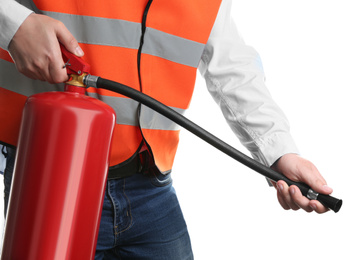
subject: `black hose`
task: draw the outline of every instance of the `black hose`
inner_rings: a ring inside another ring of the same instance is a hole
[[[289,179],[282,174],[275,171],[252,159],[205,130],[188,119],[162,103],[136,90],[122,84],[98,77],[96,84],[97,87],[113,91],[121,94],[139,102],[159,113],[186,129],[213,146],[239,162],[245,165],[266,177],[276,182],[280,180],[284,181],[289,185],[296,185],[301,191],[303,195],[311,199],[316,199],[328,208],[335,212],[339,211],[342,205],[342,200],[340,200],[331,196],[322,194],[318,194],[311,190],[309,186],[303,183],[298,183]]]

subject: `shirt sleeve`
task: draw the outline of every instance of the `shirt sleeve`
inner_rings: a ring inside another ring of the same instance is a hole
[[[208,89],[214,99],[220,107],[226,120],[243,145],[249,150],[253,158],[269,167],[278,159],[285,154],[290,153],[299,153],[296,145],[290,133],[290,129],[288,121],[284,114],[272,98],[264,82],[265,77],[262,66],[261,60],[257,52],[251,47],[246,45],[244,41],[239,34],[235,25],[230,15],[231,11],[231,0],[223,0],[219,12],[204,52],[199,67],[201,75],[205,78]]]
[[[24,21],[32,12],[32,11],[20,4],[13,0],[1,0],[0,9],[0,47],[5,50],[8,50],[8,46],[10,42],[20,26]]]

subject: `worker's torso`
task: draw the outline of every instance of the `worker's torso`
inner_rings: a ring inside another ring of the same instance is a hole
[[[91,64],[91,74],[122,83],[147,94],[182,113],[188,108],[194,87],[197,67],[217,14],[221,0],[184,0],[180,1],[158,0],[120,0],[94,1],[76,0],[51,1],[45,0],[21,1],[36,11],[62,21],[79,42],[85,53],[84,60]],[[105,90],[88,88],[88,94],[105,102],[113,107],[117,115],[111,154],[110,165],[116,165],[131,157],[137,150],[143,139],[148,143],[156,164],[162,172],[170,171],[174,158],[179,138],[179,127],[169,120],[132,100],[119,94]],[[0,118],[1,122],[0,141],[16,146],[22,107],[28,95],[40,92],[58,90],[63,92],[63,85],[53,85],[29,79],[17,72],[15,66],[7,53],[0,50]]]

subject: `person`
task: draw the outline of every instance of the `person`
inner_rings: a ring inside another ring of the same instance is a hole
[[[130,2],[109,0],[108,4],[70,0],[61,2],[41,0],[27,1],[2,0],[0,8],[0,46],[3,50],[0,54],[0,91],[1,119],[0,141],[8,147],[7,167],[5,174],[5,194],[9,193],[17,131],[10,132],[5,129],[18,129],[22,102],[5,102],[5,99],[22,100],[33,93],[59,89],[68,78],[61,55],[59,43],[72,53],[87,60],[91,65],[93,74],[112,79],[147,93],[179,111],[183,112],[189,106],[197,68],[205,79],[210,93],[218,104],[231,128],[255,159],[273,168],[293,180],[306,183],[317,192],[330,195],[332,191],[313,163],[301,157],[290,133],[288,122],[284,114],[271,97],[264,82],[264,75],[259,54],[242,40],[230,15],[231,0],[218,1],[192,0],[177,3],[153,0]],[[160,118],[154,113],[141,106],[141,114],[137,116],[139,105],[116,94],[89,88],[88,94],[94,96],[113,106],[122,123],[117,122],[114,139],[95,259],[173,259],[193,259],[189,235],[171,181],[171,169],[178,141],[178,127]],[[274,184],[279,204],[286,210],[302,209],[308,212],[324,213],[329,210],[315,200],[310,200],[303,196],[298,188],[280,181]],[[123,165],[136,164],[135,170],[125,176],[122,172],[130,170]],[[146,156],[146,164],[136,165],[139,156]],[[124,149],[119,144],[124,139],[126,144]],[[122,113],[124,105],[129,113]]]

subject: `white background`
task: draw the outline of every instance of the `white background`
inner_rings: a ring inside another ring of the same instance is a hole
[[[330,212],[320,215],[298,211],[284,211],[277,202],[275,190],[268,187],[264,178],[224,155],[185,130],[181,134],[181,141],[173,173],[174,183],[188,226],[192,241],[195,259],[202,260],[225,259],[255,259],[300,259],[360,259],[359,245],[360,227],[359,192],[358,188],[360,155],[358,150],[360,142],[359,105],[360,46],[358,1],[354,0],[270,0],[233,0],[233,15],[244,40],[260,53],[265,71],[267,85],[273,97],[282,108],[290,121],[293,136],[303,156],[314,163],[334,190],[333,196],[343,199],[344,203],[339,213]],[[245,151],[236,139],[222,117],[220,110],[207,92],[203,79],[199,76],[192,104],[186,116],[203,127],[239,149]]]
[[[303,156],[312,161],[323,174],[334,191],[333,195],[344,200],[344,205],[339,213],[330,212],[320,215],[312,213],[284,211],[277,202],[274,188],[268,187],[264,178],[236,162],[184,130],[181,135],[182,139],[173,172],[174,183],[188,226],[192,241],[195,258],[199,260],[231,259],[294,259],[359,259],[360,214],[358,185],[359,181],[359,115],[359,74],[360,46],[358,5],[356,0],[271,0],[233,0],[233,14],[240,31],[247,43],[256,48],[262,58],[268,86],[274,98],[286,113],[292,126],[292,133]],[[232,145],[245,152],[228,127],[215,103],[207,92],[203,79],[199,75],[193,102],[187,116],[192,120]]]

